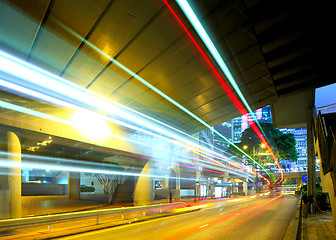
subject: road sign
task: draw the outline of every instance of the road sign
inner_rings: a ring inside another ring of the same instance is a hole
[[[307,175],[302,175],[302,181],[303,183],[307,183]]]

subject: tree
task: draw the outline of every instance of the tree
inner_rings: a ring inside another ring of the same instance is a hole
[[[271,123],[260,123],[261,126],[265,134],[267,140],[274,153],[279,160],[284,160],[297,161],[298,154],[296,150],[296,141],[293,134],[284,134],[279,130],[274,127]],[[241,143],[237,144],[238,146],[259,162],[264,164],[273,162],[273,158],[269,155],[267,150],[261,141],[252,128],[247,128],[242,134]],[[233,149],[232,145],[229,149]]]
[[[109,196],[109,204],[113,203],[112,202],[112,196],[118,183],[118,177],[117,175],[107,174],[94,174],[94,177],[97,178],[97,179],[103,187],[103,190],[104,194],[108,194]]]

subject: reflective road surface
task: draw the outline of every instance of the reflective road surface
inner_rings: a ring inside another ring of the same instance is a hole
[[[92,239],[96,240],[101,239],[179,239],[256,239],[260,240],[265,239],[283,239],[292,216],[297,205],[298,198],[292,195],[273,194],[254,198],[230,200],[214,204],[209,204],[208,207],[200,211],[167,217],[153,220],[100,230],[69,236],[60,239]]]

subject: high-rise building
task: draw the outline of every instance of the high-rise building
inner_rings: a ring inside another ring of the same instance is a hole
[[[233,127],[232,120],[225,122],[214,127],[216,131],[220,132],[222,135],[231,141],[232,141],[233,137]],[[215,134],[214,137],[214,139],[215,143],[225,147],[227,147],[231,144],[230,143],[222,138]]]
[[[241,143],[242,132],[250,126],[248,122],[249,118],[265,123],[272,123],[271,110],[270,106],[266,106],[255,111],[251,114],[238,117],[231,120],[218,125],[214,127],[214,128],[232,142],[235,143]],[[292,133],[297,143],[296,147],[298,154],[298,158],[297,162],[293,163],[289,161],[282,162],[288,168],[294,168],[293,170],[297,169],[298,171],[306,169],[307,163],[307,132],[306,128],[299,128],[295,129],[278,129],[285,134]],[[210,128],[205,135],[209,135],[209,139],[213,139],[214,142],[219,145],[227,148],[230,144],[215,134],[214,135]],[[207,140],[211,143],[212,141]]]
[[[268,123],[272,123],[271,113],[271,109],[270,106],[266,106],[266,107],[258,109],[251,114],[247,114],[236,118],[231,120],[232,121],[233,129],[233,139],[232,139],[234,143],[240,143],[241,141],[242,132],[249,127],[248,119],[254,119],[260,122]]]
[[[284,164],[289,166],[287,167],[291,168],[297,168],[297,170],[304,170],[307,166],[307,129],[305,128],[297,128],[295,129],[279,129],[282,133],[286,134],[291,133],[293,134],[296,141],[296,149],[298,153],[298,158],[297,162],[293,164],[289,163]]]

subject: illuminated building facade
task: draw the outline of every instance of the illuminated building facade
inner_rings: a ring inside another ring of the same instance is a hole
[[[286,168],[301,171],[305,170],[307,166],[307,129],[305,128],[297,128],[295,129],[279,129],[282,133],[287,134],[291,133],[293,134],[296,141],[296,149],[298,153],[298,159],[296,163],[293,163],[289,162],[285,163],[286,167]]]
[[[232,120],[233,130],[233,137],[232,139],[234,143],[240,143],[241,141],[242,132],[249,127],[248,122],[248,115],[243,115]],[[254,111],[252,116],[249,116],[252,118],[264,123],[272,123],[271,110],[270,106],[266,106],[266,107],[258,109]]]

